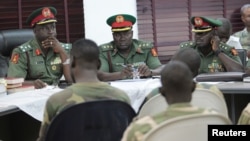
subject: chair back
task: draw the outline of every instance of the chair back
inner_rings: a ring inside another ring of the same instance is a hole
[[[13,49],[18,46],[33,38],[34,36],[33,30],[31,29],[11,29],[7,30],[1,30],[0,33],[0,77],[5,77],[7,76],[7,72],[9,64],[9,60],[11,56]]]
[[[200,88],[196,88],[196,89],[193,93],[193,95],[191,103],[196,106],[206,108],[210,108],[225,116],[225,117],[229,117],[228,112],[228,111],[225,99],[224,99],[223,95],[220,95],[213,92],[207,89]]]
[[[132,107],[128,104],[124,102],[116,100],[100,100],[96,101],[86,102],[71,106],[67,108],[58,114],[52,121],[49,127],[45,136],[45,141],[78,141],[82,140],[87,141],[119,141],[122,137],[123,133],[129,124],[136,115],[136,114]]]
[[[0,51],[2,55],[6,57],[10,57],[13,49],[18,46],[22,44],[35,37],[32,29],[10,29],[6,30],[1,30],[0,33]]]
[[[170,119],[162,123],[157,127],[151,131],[147,134],[146,133],[145,140],[143,141],[185,141],[183,140],[192,141],[207,141],[208,133],[208,125],[217,125],[215,124],[224,125],[228,125],[232,124],[231,120],[220,114],[216,114],[208,113],[206,114],[195,114],[184,116],[177,117],[172,119]]]
[[[165,110],[166,110],[166,109],[168,105],[165,99],[161,94],[158,94],[156,95],[148,100],[148,101],[143,104],[137,116],[139,117],[137,118],[141,118],[145,116],[152,116],[156,114]]]
[[[247,57],[247,50],[245,49],[236,49],[238,52],[238,54],[241,60],[243,66],[245,67],[247,63],[247,59],[246,61]]]
[[[215,110],[219,113],[223,114],[224,116],[228,117],[228,111],[227,107],[226,102],[222,96],[215,93],[207,89],[200,88],[196,88],[192,96],[192,102],[191,100],[192,105],[197,106],[203,108],[210,108]],[[139,119],[140,118],[144,116],[149,115],[151,116],[163,111],[166,110],[166,109],[168,105],[165,99],[162,95],[158,94],[147,101],[142,107],[138,114]]]

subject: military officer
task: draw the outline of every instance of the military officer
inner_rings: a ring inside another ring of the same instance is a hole
[[[240,42],[243,48],[247,50],[247,55],[248,59],[249,60],[250,56],[250,17],[249,19],[250,15],[250,4],[246,4],[241,7],[241,19],[243,22],[245,26],[245,28],[244,29],[233,34],[233,36],[239,37],[240,38]],[[248,61],[247,62],[247,69],[246,71],[249,75],[250,71],[250,61],[249,61]]]
[[[106,77],[107,79],[112,80],[131,78],[132,76],[132,68],[137,68],[140,75],[145,77],[149,77],[153,75],[159,75],[162,68],[162,65],[158,57],[156,50],[153,46],[152,43],[139,40],[135,39],[132,39],[133,33],[132,27],[136,20],[134,16],[127,14],[118,14],[108,18],[106,22],[111,28],[114,41],[100,45],[100,54],[101,66],[100,70],[104,72],[110,73],[109,77]]]
[[[57,40],[56,35],[57,35],[56,28],[56,24],[57,20],[56,18],[57,10],[53,7],[44,7],[37,9],[30,14],[27,19],[27,23],[32,27],[35,37],[27,42],[19,46],[13,50],[12,55],[10,62],[7,77],[22,77],[26,79],[26,83],[31,82],[35,85],[35,88],[40,88],[44,87],[48,84],[49,85],[56,84],[62,76],[64,74],[70,74],[68,65],[70,60],[68,54],[71,48],[71,44],[62,43]],[[69,76],[65,76],[66,78]]]
[[[248,51],[247,55],[249,59],[250,57],[250,17],[249,19],[250,15],[250,4],[246,4],[241,7],[241,19],[245,26],[245,28],[244,29],[233,34],[233,36],[239,37],[240,38],[240,42],[243,48],[247,50]],[[247,67],[250,67],[250,61],[248,61]]]
[[[232,71],[230,72],[236,71],[243,72],[244,70],[242,63],[235,48],[228,45],[220,41],[220,40],[217,34],[217,27],[221,26],[222,22],[221,21],[206,17],[204,17],[196,16],[191,18],[191,22],[195,28],[192,30],[195,34],[195,41],[184,42],[180,44],[180,48],[184,48],[189,47],[193,48],[200,54],[201,60],[201,65],[199,71],[199,73],[217,72],[227,72]]]

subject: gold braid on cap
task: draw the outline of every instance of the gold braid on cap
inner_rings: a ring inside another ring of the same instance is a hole
[[[192,32],[197,32],[198,33],[203,32],[207,32],[212,30],[212,26],[211,28],[205,29],[192,29]]]

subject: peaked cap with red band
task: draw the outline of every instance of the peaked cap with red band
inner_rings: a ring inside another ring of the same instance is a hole
[[[134,16],[127,14],[116,14],[118,15],[114,15],[108,18],[107,21],[106,21],[109,26],[111,26],[113,32],[125,31],[133,29],[132,28],[132,27],[136,21],[136,18]]]
[[[43,7],[38,9],[37,9],[32,12],[28,17],[27,19],[27,23],[32,27],[33,27],[37,24],[39,24],[39,25],[48,23],[57,22],[56,18],[55,17],[56,13],[57,15],[57,10],[53,7]]]
[[[190,20],[194,27],[195,28],[191,31],[196,32],[207,32],[213,30],[211,29],[215,29],[223,24],[222,23],[220,20],[212,19],[213,18],[194,16],[196,17],[192,17]]]

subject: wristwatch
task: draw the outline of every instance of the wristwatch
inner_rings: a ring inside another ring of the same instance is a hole
[[[218,49],[214,52],[217,57],[221,52],[224,52],[222,50]]]

